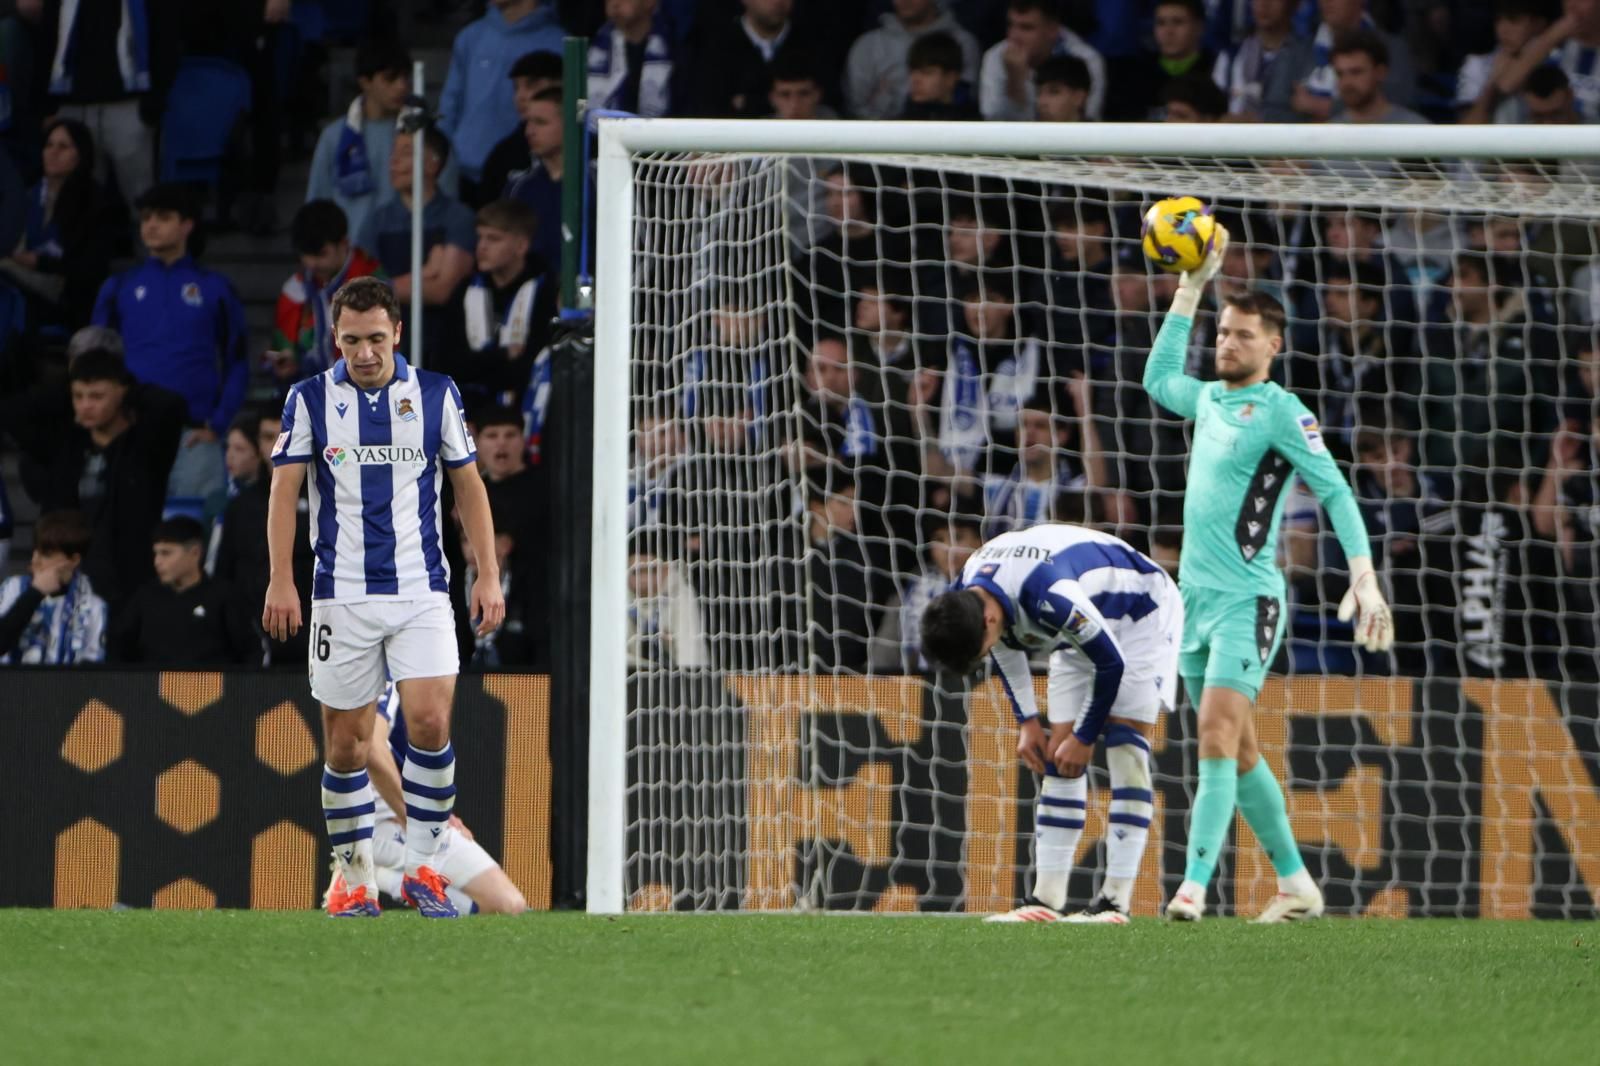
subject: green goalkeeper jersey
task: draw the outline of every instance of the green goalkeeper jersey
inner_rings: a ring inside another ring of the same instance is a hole
[[[1230,390],[1221,381],[1203,382],[1182,373],[1192,318],[1169,313],[1164,320],[1144,372],[1144,387],[1159,404],[1195,422],[1185,493],[1180,579],[1185,586],[1282,596],[1285,582],[1275,562],[1279,524],[1292,479],[1297,472],[1315,493],[1330,518],[1347,559],[1371,555],[1365,525],[1352,491],[1327,449],[1315,417],[1299,399],[1272,381]]]

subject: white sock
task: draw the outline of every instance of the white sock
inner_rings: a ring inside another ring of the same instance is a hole
[[[1107,873],[1102,892],[1124,911],[1131,907],[1133,883],[1147,845],[1150,821],[1153,814],[1153,794],[1146,742],[1137,731],[1125,726],[1113,726],[1106,734],[1106,754],[1112,789],[1107,828]]]
[[[377,887],[382,894],[397,902],[401,901],[402,872],[396,869],[388,867],[381,867],[376,870]]]
[[[1047,774],[1044,778],[1036,810],[1036,874],[1034,895],[1039,901],[1056,910],[1062,910],[1066,906],[1068,881],[1072,871],[1076,851],[1083,831],[1088,790],[1086,775],[1071,779]]]
[[[413,876],[421,866],[431,866],[452,810],[456,792],[454,784],[455,757],[449,742],[441,749],[433,752],[409,744],[402,774],[403,791],[406,807],[406,836],[405,871],[407,876]]]
[[[375,808],[372,788],[366,768],[348,772],[335,770],[325,764],[322,782],[322,803],[326,826],[340,872],[349,890],[365,885],[371,897],[376,895],[372,840]]]

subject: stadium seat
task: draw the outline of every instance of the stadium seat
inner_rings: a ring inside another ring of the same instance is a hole
[[[227,60],[211,57],[189,57],[182,61],[168,97],[167,108],[162,121],[160,180],[204,183],[214,187],[220,179],[233,130],[252,105],[251,81],[243,68]]]

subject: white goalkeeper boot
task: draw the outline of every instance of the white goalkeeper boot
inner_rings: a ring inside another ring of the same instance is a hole
[[[1303,869],[1299,874],[1289,878],[1280,878],[1279,891],[1259,916],[1254,920],[1255,924],[1278,924],[1319,918],[1324,914],[1325,906],[1322,892]]]
[[[1095,924],[1128,925],[1131,919],[1128,912],[1107,896],[1102,894],[1096,897],[1089,907],[1065,917],[1065,922],[1077,924]]]
[[[1060,911],[1046,905],[1030,896],[1020,907],[1007,912],[989,915],[984,918],[984,923],[1051,923],[1063,921],[1066,916]]]
[[[1165,909],[1165,918],[1174,921],[1199,922],[1203,916],[1205,908],[1205,886],[1186,880],[1181,885]]]

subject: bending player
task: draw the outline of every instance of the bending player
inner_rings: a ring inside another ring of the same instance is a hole
[[[406,834],[401,766],[407,749],[404,716],[395,717],[400,703],[393,683],[389,683],[377,703],[374,727],[368,753],[368,771],[376,794],[373,858],[379,891],[393,899],[399,900],[405,870]],[[439,838],[435,867],[446,886],[445,892],[459,912],[518,914],[528,907],[519,889],[459,820],[453,814]],[[331,915],[348,905],[348,888],[335,862],[335,873],[324,903]]]
[[[1184,274],[1146,365],[1144,387],[1162,406],[1196,421],[1185,494],[1179,581],[1187,617],[1179,662],[1186,689],[1199,709],[1199,781],[1190,818],[1185,879],[1165,910],[1169,919],[1198,920],[1204,912],[1206,891],[1237,806],[1264,849],[1278,876],[1279,892],[1257,920],[1268,923],[1319,917],[1325,909],[1321,892],[1308,873],[1290,828],[1281,787],[1259,752],[1253,726],[1254,702],[1284,632],[1285,582],[1276,565],[1277,531],[1293,474],[1302,476],[1328,512],[1350,567],[1350,587],[1337,612],[1342,621],[1357,615],[1356,641],[1371,652],[1392,646],[1392,618],[1373,569],[1367,531],[1351,490],[1326,449],[1315,416],[1295,397],[1268,379],[1273,358],[1283,346],[1284,310],[1273,298],[1254,289],[1225,297],[1219,320],[1215,362],[1218,381],[1206,382],[1184,375],[1183,366],[1194,315],[1205,283],[1215,274],[1225,255],[1228,235],[1219,225],[1213,250],[1198,270]]]
[[[369,277],[348,282],[331,298],[330,317],[340,358],[331,369],[293,386],[284,408],[268,505],[269,580],[262,627],[277,640],[300,629],[300,609],[291,569],[296,503],[304,482],[309,490],[315,558],[310,635],[310,688],[323,709],[326,761],[322,787],[323,810],[339,869],[350,889],[341,917],[379,916],[373,854],[374,796],[366,765],[377,701],[389,675],[400,691],[408,741],[403,764],[403,802],[408,824],[402,895],[426,917],[457,917],[435,865],[438,844],[453,809],[455,757],[449,742],[450,709],[459,665],[439,505],[443,470],[447,467],[467,537],[482,567],[470,598],[480,637],[496,629],[504,615],[489,506],[456,386],[447,376],[412,368],[394,351],[401,337],[400,306],[386,281]]]
[[[1019,726],[1018,756],[1031,770],[1044,776],[1036,811],[1036,875],[1033,896],[1022,906],[990,921],[1127,923],[1134,881],[1147,841],[1153,806],[1149,734],[1161,711],[1175,705],[1177,644],[1183,629],[1183,602],[1176,586],[1159,565],[1115,537],[1078,526],[1047,524],[998,536],[977,551],[966,564],[958,588],[933,600],[922,617],[923,654],[952,670],[968,674],[989,655],[1003,683]],[[1111,781],[1107,872],[1101,889],[1086,911],[1064,916],[1069,878],[1083,829],[1088,797],[1086,770],[1096,744],[1103,738]],[[1049,735],[1046,739],[1036,704],[1028,655],[1050,651],[1048,689]]]

